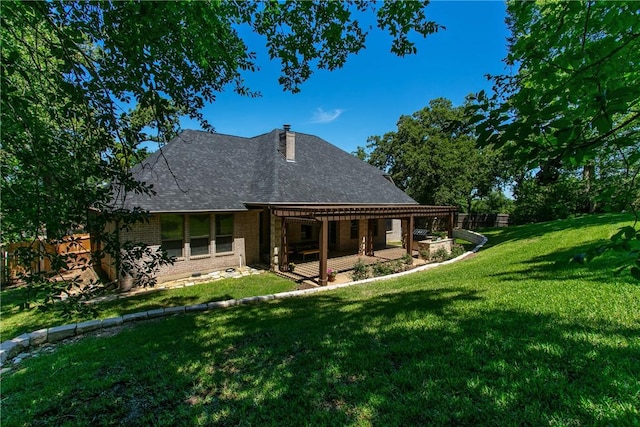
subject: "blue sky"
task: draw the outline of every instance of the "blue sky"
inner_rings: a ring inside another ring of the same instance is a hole
[[[215,103],[205,107],[203,113],[217,132],[248,137],[268,132],[286,123],[291,125],[293,131],[314,134],[349,152],[366,145],[367,137],[396,130],[396,123],[401,115],[409,115],[426,106],[431,99],[445,97],[460,105],[468,93],[491,89],[491,83],[486,79],[485,74],[502,74],[508,71],[502,61],[506,54],[506,39],[508,32],[504,21],[506,5],[502,2],[466,1],[434,1],[426,9],[427,18],[447,28],[424,39],[416,37],[418,54],[399,58],[390,53],[390,37],[378,30],[372,30],[367,38],[366,49],[350,57],[343,68],[332,72],[321,70],[315,72],[296,95],[284,92],[278,83],[279,63],[270,61],[258,38],[251,35],[247,41],[251,49],[257,52],[260,71],[244,75],[250,89],[262,92],[262,98],[242,97],[230,91],[219,94]],[[196,121],[185,119],[181,124],[184,129],[201,129]]]

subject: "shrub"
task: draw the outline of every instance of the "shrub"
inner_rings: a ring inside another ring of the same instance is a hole
[[[446,249],[442,248],[438,248],[435,252],[431,254],[430,258],[429,258],[431,262],[436,262],[436,263],[444,261],[448,259],[449,258],[449,254]]]
[[[419,255],[421,259],[428,260],[430,257],[430,253],[427,249],[423,248],[422,247],[419,251]]]
[[[376,277],[383,276],[395,273],[397,267],[396,263],[386,262],[388,263],[382,262],[376,262],[372,267],[373,276]]]
[[[358,259],[353,268],[353,273],[352,271],[351,276],[352,280],[356,281],[365,279],[369,277],[369,269],[367,265],[361,260],[363,259]]]
[[[407,265],[412,265],[413,263],[413,257],[409,254],[408,253],[402,256],[404,257],[401,258],[401,262]]]
[[[445,231],[432,231],[432,233],[431,233],[433,237],[442,239],[447,238],[447,232]]]
[[[465,253],[465,247],[459,244],[454,244],[452,247],[451,254],[449,255],[449,259],[452,259],[457,257]]]

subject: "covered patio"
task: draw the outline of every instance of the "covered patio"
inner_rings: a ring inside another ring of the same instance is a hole
[[[303,278],[315,279],[320,286],[326,286],[328,281],[328,269],[339,271],[351,270],[358,259],[368,264],[400,258],[406,253],[413,255],[413,231],[416,218],[446,218],[449,238],[453,235],[454,218],[457,208],[452,206],[425,206],[417,205],[273,205],[269,207],[273,219],[279,219],[280,243],[274,250],[273,264],[282,273],[292,278],[305,279]],[[315,221],[320,227],[319,239],[317,250],[318,260],[297,264],[294,272],[289,272],[289,243],[287,233],[287,221]],[[329,223],[333,221],[347,221],[358,220],[364,223],[359,232],[359,248],[356,254],[339,255],[329,258],[328,242],[329,238]],[[374,251],[374,222],[381,219],[400,219],[402,223],[402,231],[404,247],[387,248]]]
[[[341,273],[348,273],[353,269],[355,264],[360,261],[367,265],[372,265],[380,262],[384,262],[401,259],[406,254],[406,250],[402,247],[395,246],[375,251],[373,256],[353,254],[342,255],[338,254],[333,255],[329,253],[330,257],[327,260],[328,269]],[[294,271],[279,272],[283,275],[297,282],[311,282],[318,283],[319,279],[319,266],[320,260],[308,261],[310,262],[297,263]]]

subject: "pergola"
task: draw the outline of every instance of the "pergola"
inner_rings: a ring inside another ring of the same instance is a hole
[[[319,223],[320,228],[319,239],[319,285],[326,286],[328,277],[327,269],[329,226],[329,221],[362,220],[368,220],[365,254],[373,256],[373,221],[379,219],[397,218],[403,220],[404,239],[408,255],[412,255],[414,222],[415,218],[448,218],[448,236],[453,237],[454,218],[458,207],[450,206],[396,205],[271,205],[270,209],[273,216],[281,218],[281,248],[279,260],[279,267],[286,270],[288,263],[288,243],[286,222],[304,222],[313,221]]]

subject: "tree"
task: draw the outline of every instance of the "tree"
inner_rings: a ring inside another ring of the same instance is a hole
[[[489,147],[480,150],[476,148],[474,130],[464,107],[454,107],[450,100],[439,98],[429,102],[428,106],[410,116],[401,116],[397,125],[397,131],[387,133],[382,136],[371,136],[367,148],[370,152],[367,159],[369,163],[389,172],[395,183],[420,203],[434,205],[457,205],[467,211],[471,210],[472,200],[486,196],[497,186],[499,178],[500,162],[499,154]],[[358,153],[362,156],[364,150],[359,148]]]
[[[513,213],[509,219],[515,224],[533,223],[567,218],[578,213],[584,213],[583,199],[584,187],[580,179],[576,174],[565,171],[561,171],[555,183],[541,186],[534,175],[528,173],[514,188],[514,195],[515,199]]]
[[[503,147],[511,158],[518,160],[525,168],[538,170],[538,181],[543,184],[552,182],[560,176],[558,170],[583,168],[587,183],[594,183],[593,165],[614,156],[620,159],[625,179],[617,182],[626,186],[622,192],[626,208],[634,211],[636,218],[634,226],[615,235],[610,247],[626,250],[630,260],[638,264],[631,269],[631,274],[640,279],[639,231],[633,231],[638,219],[634,199],[637,195],[640,154],[640,23],[640,4],[632,2],[513,2],[508,3],[508,24],[512,33],[506,64],[517,68],[515,75],[494,76],[494,94],[490,97],[480,92],[476,107],[480,143]],[[611,191],[601,191],[600,201],[606,200]],[[594,253],[584,256],[588,260]]]
[[[474,213],[487,214],[501,213],[504,214],[512,214],[514,207],[514,200],[509,198],[501,191],[497,190],[493,190],[487,195],[479,199],[472,201],[473,206],[472,210]],[[512,223],[511,216],[508,220]]]
[[[356,19],[361,15],[374,13],[379,28],[393,35],[391,50],[400,56],[416,52],[409,35],[427,36],[440,28],[425,17],[426,2],[223,2],[213,1],[191,2],[72,2],[56,0],[45,2],[3,2],[0,29],[2,41],[1,81],[2,165],[2,244],[29,239],[34,242],[55,243],[71,230],[82,227],[102,242],[104,249],[93,254],[96,262],[109,251],[120,267],[143,284],[154,284],[150,271],[168,260],[166,254],[133,242],[118,242],[116,229],[105,233],[106,223],[123,229],[148,217],[145,212],[122,210],[117,196],[131,192],[153,192],[142,183],[134,181],[128,170],[140,143],[149,139],[148,130],[154,130],[153,140],[167,142],[176,131],[179,117],[185,115],[199,120],[204,129],[212,129],[200,112],[205,103],[214,102],[217,93],[229,89],[247,97],[260,94],[244,85],[243,72],[258,71],[255,55],[239,35],[238,28],[242,25],[263,36],[271,59],[282,63],[280,82],[285,89],[296,93],[316,68],[335,69],[364,47],[367,33]],[[69,296],[83,295],[73,283],[48,281],[42,274],[27,274],[23,277],[32,288],[45,289],[48,299],[65,291]],[[22,259],[25,264],[44,254],[35,243],[32,251],[25,250]],[[63,256],[51,260],[58,270],[64,270],[67,265]]]

